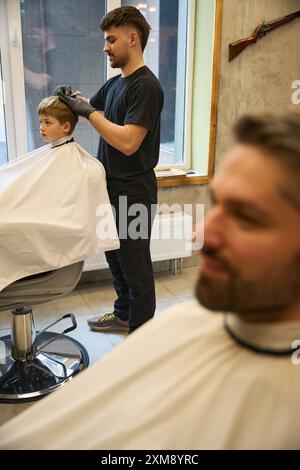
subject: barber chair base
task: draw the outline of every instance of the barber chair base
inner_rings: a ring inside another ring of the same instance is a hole
[[[25,361],[15,361],[12,357],[12,344],[10,335],[4,336],[0,340],[4,346],[5,356],[0,358],[0,402],[5,403],[18,403],[36,400],[66,384],[79,372],[88,366],[89,362],[89,357],[85,348],[77,341],[65,335],[61,336],[51,332],[44,332],[37,336],[36,344],[37,348],[57,336],[51,343],[47,345],[38,353],[34,359],[29,362]]]

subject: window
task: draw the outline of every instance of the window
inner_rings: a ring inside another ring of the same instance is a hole
[[[165,99],[161,122],[161,132],[160,165],[185,164],[185,135],[185,92],[187,88],[186,72],[187,62],[186,58],[188,25],[188,3],[192,8],[192,3],[185,0],[148,0],[144,2],[136,2],[128,0],[122,0],[122,5],[132,5],[140,9],[151,26],[151,31],[147,46],[144,53],[145,62],[159,79],[165,94]]]
[[[31,150],[44,144],[39,133],[39,122],[37,118],[36,110],[39,103],[45,96],[49,96],[57,85],[64,83],[69,84],[76,90],[80,90],[84,96],[90,97],[106,79],[104,58],[101,52],[103,47],[102,36],[99,32],[99,20],[105,13],[105,1],[74,0],[70,1],[66,0],[20,0],[20,6],[25,87],[27,133],[28,149]],[[98,136],[92,128],[84,119],[80,119],[75,132],[76,138],[91,154],[96,155]]]
[[[6,40],[10,56],[10,87],[14,121],[14,131],[9,136],[13,141],[9,147],[9,159],[45,144],[39,136],[39,127],[36,109],[43,97],[50,95],[58,84],[65,83],[82,92],[83,96],[92,96],[106,80],[117,72],[108,66],[102,51],[103,45],[103,35],[99,28],[100,19],[108,10],[123,5],[133,5],[140,9],[152,27],[150,38],[144,54],[145,62],[158,77],[165,92],[165,103],[162,116],[160,166],[190,166],[190,132],[192,69],[193,22],[195,6],[195,0],[148,0],[143,3],[125,0],[17,0],[0,0],[2,11],[0,26],[6,33]],[[83,118],[76,127],[75,139],[92,154],[96,154],[98,135]]]

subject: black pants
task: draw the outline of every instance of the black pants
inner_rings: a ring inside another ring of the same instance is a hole
[[[114,304],[114,314],[123,320],[129,320],[129,332],[133,331],[154,316],[156,306],[155,287],[152,263],[150,253],[150,239],[152,226],[155,212],[157,199],[156,194],[151,197],[137,201],[128,201],[127,210],[131,204],[142,203],[147,209],[146,215],[148,231],[147,239],[139,240],[132,240],[128,235],[126,239],[120,239],[120,249],[106,252],[105,254],[113,277],[113,284],[117,294],[117,298]],[[119,201],[111,201],[116,211],[116,224],[120,235]],[[134,217],[128,217],[128,226],[134,219]]]
[[[114,304],[114,314],[123,320],[129,320],[129,332],[131,332],[153,317],[156,305],[155,292],[152,264],[150,254],[149,243],[148,245],[139,247],[133,250],[129,249],[122,249],[111,251],[105,253],[108,264],[112,273],[114,287],[117,294],[117,298]]]

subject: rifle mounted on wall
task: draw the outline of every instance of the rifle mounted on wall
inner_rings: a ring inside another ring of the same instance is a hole
[[[254,44],[259,39],[265,36],[269,32],[279,27],[284,24],[288,23],[298,17],[300,17],[300,10],[295,12],[272,21],[265,22],[256,27],[252,35],[248,37],[234,42],[229,45],[229,61],[233,60],[236,57],[247,47],[251,44]]]

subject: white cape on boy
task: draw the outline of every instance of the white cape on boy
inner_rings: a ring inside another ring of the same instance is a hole
[[[36,273],[48,271],[80,261],[100,252],[119,248],[119,241],[106,186],[106,177],[103,165],[96,159],[87,153],[78,143],[71,141],[72,135],[53,143],[43,146],[11,162],[0,167],[0,290],[16,280]]]

